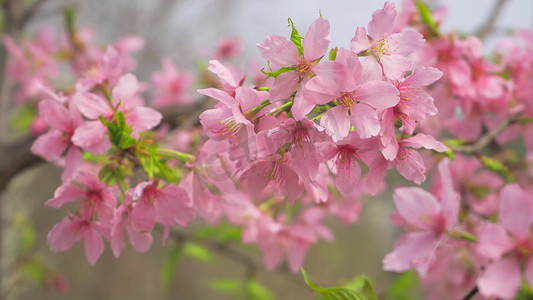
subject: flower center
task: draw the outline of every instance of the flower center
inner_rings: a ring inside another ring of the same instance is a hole
[[[361,103],[357,99],[353,93],[343,93],[339,99],[339,103],[345,108],[348,109],[352,108],[354,104]]]
[[[235,136],[235,134],[245,125],[241,123],[237,123],[234,116],[232,116],[218,122],[224,126],[224,127],[217,132],[221,132],[223,136],[228,135],[231,137]]]

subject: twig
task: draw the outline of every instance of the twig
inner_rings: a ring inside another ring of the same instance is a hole
[[[483,40],[491,34],[495,26],[495,24],[504,6],[508,1],[509,0],[498,0],[494,6],[491,12],[491,13],[485,23],[481,25],[477,32],[478,37]]]
[[[488,132],[484,135],[475,143],[471,145],[456,146],[452,146],[448,147],[454,152],[457,153],[461,153],[468,154],[475,153],[481,151],[485,147],[489,145],[499,134],[513,123],[515,122],[518,117],[520,112],[511,115],[503,121],[495,128]]]
[[[477,294],[479,290],[477,286],[476,285],[473,289],[468,292],[468,294],[463,297],[462,300],[468,300],[473,299],[473,297]]]
[[[47,0],[37,0],[37,1],[27,8],[21,15],[18,19],[18,23],[17,24],[19,28],[23,28],[25,26],[29,19],[31,19],[40,8]]]

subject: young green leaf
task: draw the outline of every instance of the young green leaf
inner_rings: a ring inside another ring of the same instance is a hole
[[[300,55],[303,55],[303,48],[302,41],[303,37],[299,35],[299,34],[292,20],[289,17],[288,22],[290,27],[291,25],[292,29],[291,36],[290,40],[295,44],[298,49]]]
[[[271,291],[254,278],[250,277],[248,278],[247,278],[245,283],[246,285],[246,295],[248,299],[261,300],[271,300],[275,299]]]
[[[214,259],[210,251],[204,247],[198,244],[190,242],[187,242],[183,248],[183,253],[199,261],[206,263],[210,263],[214,261]]]
[[[233,295],[237,295],[241,292],[243,287],[243,283],[242,280],[230,278],[219,278],[221,279],[216,279],[210,282],[209,286],[213,290],[224,294]]]
[[[345,288],[349,288],[360,292],[369,300],[378,300],[378,298],[375,292],[372,284],[369,278],[365,275],[359,275],[350,282],[348,284],[344,285]]]
[[[302,274],[307,285],[317,292],[324,296],[328,300],[367,300],[367,298],[360,293],[359,293],[354,290],[346,288],[340,287],[328,287],[330,288],[316,286],[309,279],[307,274],[303,268],[301,269]]]

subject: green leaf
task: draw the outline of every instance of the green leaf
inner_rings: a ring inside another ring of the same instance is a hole
[[[37,260],[35,259],[30,259],[30,260],[24,263],[21,267],[21,271],[24,276],[29,280],[37,284],[39,284],[43,283],[46,277],[47,270],[45,266]]]
[[[444,155],[452,160],[455,160],[455,156],[453,150],[451,148],[447,147],[447,149],[444,153]]]
[[[281,67],[281,68],[274,72],[267,72],[262,69],[261,72],[271,77],[275,78],[282,74],[283,73],[297,69],[294,67]]]
[[[351,289],[340,287],[328,287],[330,288],[316,286],[310,281],[307,274],[303,268],[301,268],[302,274],[307,285],[320,294],[329,300],[366,300],[367,298],[361,294]]]
[[[402,300],[406,300],[421,299],[415,296],[418,290],[418,277],[415,271],[410,271],[402,274],[390,285],[387,294],[387,299]]]
[[[184,247],[183,249],[183,253],[199,261],[206,263],[210,263],[214,261],[214,260],[213,256],[209,250],[202,246],[198,244],[190,242],[187,242]]]
[[[21,132],[29,132],[30,128],[33,121],[37,115],[37,110],[31,105],[26,104],[20,106],[16,108],[13,114],[9,114],[12,116],[10,123],[11,127],[15,130]]]
[[[182,255],[184,246],[183,247],[183,243],[175,243],[169,248],[164,261],[160,276],[162,285],[166,290],[170,286],[175,276],[177,265]]]
[[[435,19],[433,17],[431,11],[424,1],[422,0],[416,0],[415,3],[417,8],[419,12],[423,23],[426,27],[431,35],[434,36],[438,36],[440,35],[438,26],[439,26]]]
[[[227,223],[220,223],[215,226],[203,227],[198,229],[194,234],[196,236],[200,238],[207,239],[213,239],[224,243],[233,242],[237,242],[241,241],[242,226],[231,225]]]
[[[251,277],[246,279],[246,295],[248,299],[261,300],[270,300],[274,299],[274,297],[271,291],[254,278],[251,278]]]
[[[20,234],[20,239],[19,250],[20,254],[27,254],[33,247],[35,243],[36,237],[36,232],[33,225],[30,220],[25,217],[17,217],[15,220],[15,227],[19,230]]]
[[[336,59],[337,51],[338,53],[338,48],[336,47],[334,48],[332,48],[329,53],[329,59],[330,61],[334,61]]]
[[[303,55],[303,48],[302,41],[303,37],[299,35],[299,34],[292,20],[289,17],[288,22],[290,27],[291,25],[292,29],[291,36],[290,40],[295,44],[298,49],[300,55]]]
[[[65,7],[64,11],[65,25],[69,32],[74,32],[75,30],[75,25],[76,13],[74,7],[71,5],[69,5]]]
[[[209,285],[211,289],[218,292],[230,295],[237,295],[241,292],[243,287],[243,283],[242,280],[235,279],[231,278],[219,278],[221,279],[216,279],[212,281],[211,281]]]
[[[515,180],[514,176],[504,164],[490,157],[481,154],[480,159],[483,165],[484,166],[488,169],[494,172],[499,174],[504,178],[506,182],[511,183],[509,182],[514,182]]]
[[[361,292],[368,300],[378,300],[378,298],[375,292],[372,284],[370,279],[365,275],[359,275],[350,282],[343,287],[351,289]]]

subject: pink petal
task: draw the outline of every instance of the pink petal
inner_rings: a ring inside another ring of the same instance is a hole
[[[425,41],[422,34],[411,30],[407,30],[402,32],[393,34],[390,35],[388,42],[390,46],[391,53],[396,54],[403,56],[407,56],[419,49],[424,45]]]
[[[282,170],[282,179],[280,183],[280,189],[283,193],[287,195],[287,200],[292,204],[301,197],[304,191],[303,185],[299,183],[299,175],[287,166],[281,166]]]
[[[295,65],[299,62],[299,53],[297,48],[292,41],[291,41],[286,37],[273,35],[275,36],[268,36],[267,39],[260,44],[257,44],[262,57],[270,62],[271,66],[274,71],[282,67],[289,67]]]
[[[377,40],[386,35],[388,35],[392,32],[397,13],[395,8],[395,4],[390,2],[386,2],[383,9],[377,10],[372,14],[372,19],[368,25],[368,31],[371,37],[375,40]]]
[[[497,259],[509,251],[514,247],[514,244],[503,227],[499,225],[490,222],[486,222],[481,228],[481,229],[476,247],[477,252],[487,258],[492,259]]]
[[[244,112],[255,107],[260,105],[264,100],[268,99],[270,93],[263,91],[258,91],[250,87],[238,87],[235,91],[235,98],[239,104],[239,110]]]
[[[417,149],[421,147],[428,149],[434,150],[438,152],[444,152],[447,150],[446,146],[442,143],[435,140],[433,136],[427,135],[420,133],[416,135],[401,141],[402,146],[406,146],[411,147]]]
[[[83,156],[80,150],[76,146],[71,146],[67,152],[65,159],[65,168],[62,174],[62,182],[65,183],[74,180],[78,173],[82,165],[83,161]]]
[[[305,85],[310,78],[306,78],[300,83],[300,87],[297,92],[293,101],[293,104],[291,108],[291,111],[295,120],[301,120],[307,117],[305,116],[310,113],[315,106],[315,104],[308,101],[304,96]]]
[[[287,260],[290,268],[292,272],[297,273],[303,265],[306,253],[310,245],[309,242],[305,242],[296,238],[294,238],[289,241],[286,252],[287,252]]]
[[[384,55],[380,56],[380,62],[383,67],[383,71],[386,77],[392,80],[397,80],[401,79],[406,71],[410,70],[411,66],[411,61],[407,58],[403,56],[392,54],[394,55]]]
[[[387,254],[383,260],[383,269],[387,271],[403,272],[415,268],[421,277],[425,277],[427,271],[434,259],[435,252],[437,245],[435,241],[435,238],[432,232],[418,231],[420,232],[412,232],[403,237],[403,239],[395,245],[395,249],[391,253]]]
[[[54,161],[58,159],[63,153],[70,143],[64,138],[62,133],[56,130],[52,130],[47,133],[42,135],[37,138],[33,144],[31,148],[32,153],[41,156],[50,161]]]
[[[342,139],[348,135],[350,130],[351,125],[350,120],[348,113],[344,108],[340,106],[336,106],[327,111],[322,117],[320,121],[320,125],[325,128],[334,141],[338,141]]]
[[[80,147],[89,152],[96,155],[100,155],[104,153],[111,148],[111,144],[106,134],[108,129],[99,121],[86,121],[83,125],[79,126],[75,131],[71,139],[74,145]]]
[[[219,61],[217,60],[210,60],[208,70],[218,76],[223,84],[235,87],[239,86],[239,81],[230,70]]]
[[[98,96],[94,94],[90,93],[80,93],[73,96],[72,101],[76,105],[83,115],[89,119],[94,120],[98,119],[101,116],[108,118],[114,114],[109,102]]]
[[[307,33],[303,41],[304,56],[307,61],[313,61],[320,58],[324,56],[329,46],[331,40],[330,35],[330,26],[329,21],[323,18],[319,18],[311,24]]]
[[[380,149],[385,159],[389,160],[393,160],[396,158],[399,148],[399,146],[396,135],[395,128],[396,116],[395,118],[393,109],[387,109],[383,111],[381,118],[382,118],[381,126],[380,139],[383,147]]]
[[[378,135],[380,131],[380,123],[375,109],[368,105],[361,103],[354,105],[351,110],[351,122],[354,126],[357,133],[361,138],[365,139],[374,136]]]
[[[365,51],[371,47],[371,45],[367,35],[366,30],[363,26],[358,26],[356,30],[355,35],[352,39],[350,45],[350,50],[355,52],[356,53],[360,53],[364,51]]]
[[[322,105],[327,103],[341,96],[338,88],[338,84],[332,78],[328,78],[323,76],[316,76],[308,81],[305,87],[304,94],[304,98],[308,101],[315,104]],[[329,64],[324,65],[331,65],[333,68],[334,62],[328,62]],[[324,63],[320,64],[323,65]]]
[[[90,264],[94,265],[103,253],[104,249],[104,245],[103,240],[101,236],[95,229],[91,228],[86,228],[85,231],[84,238],[85,254]]]
[[[395,189],[393,196],[394,203],[399,213],[405,220],[408,224],[417,225],[422,227],[426,226],[425,221],[434,216],[439,215],[441,207],[439,203],[435,197],[430,193],[418,187],[404,187]]]
[[[273,85],[269,92],[271,96],[270,98],[271,102],[275,102],[281,100],[289,98],[297,89],[299,81],[299,77],[297,72],[292,71],[288,71],[279,75],[275,80]]]
[[[172,226],[178,224],[183,227],[186,227],[190,221],[196,217],[196,211],[191,206],[191,202],[185,190],[178,186],[170,184],[160,190],[162,194],[161,199],[158,199],[156,209],[157,217],[157,221],[162,224]]]
[[[121,102],[127,102],[138,92],[139,86],[137,79],[133,74],[126,74],[120,78],[118,82],[112,91],[113,105],[117,105]]]
[[[438,167],[441,183],[441,197],[442,213],[446,220],[446,229],[450,229],[455,226],[458,222],[460,201],[460,197],[459,193],[455,190],[450,169],[450,159],[445,158],[439,163]]]
[[[57,208],[61,207],[63,204],[71,202],[81,197],[86,193],[77,186],[73,184],[64,184],[57,188],[54,194],[54,198],[50,199],[44,204],[51,207]]]
[[[55,225],[52,229],[48,234],[48,238],[47,243],[52,251],[56,252],[65,251],[71,248],[75,243],[81,239],[81,235],[79,235],[79,224],[76,222],[72,222],[69,217],[65,217],[62,221]]]
[[[388,108],[393,107],[400,101],[399,95],[399,91],[391,84],[387,82],[379,81],[372,81],[366,83],[358,89],[357,94],[358,100],[373,107],[377,109],[384,109]]]
[[[477,284],[480,293],[483,297],[512,299],[517,294],[521,284],[520,267],[515,258],[509,258],[487,265],[484,272],[478,279]]]
[[[149,130],[157,126],[161,121],[162,117],[161,113],[154,109],[149,107],[140,106],[137,107],[126,116],[127,123],[133,125],[134,132],[137,132]]]
[[[411,180],[417,184],[420,184],[425,181],[426,178],[425,174],[426,170],[423,159],[419,152],[411,149],[402,148],[399,151],[396,159],[394,160],[395,166],[398,172],[407,179]]]
[[[202,94],[217,100],[231,107],[237,105],[236,99],[232,97],[224,91],[214,88],[209,88],[205,89],[201,89],[196,91],[201,94]]]
[[[150,248],[153,241],[153,239],[152,235],[148,232],[140,232],[133,230],[130,226],[126,227],[128,234],[128,235],[130,242],[135,249],[136,250],[140,252],[145,252]]]
[[[504,187],[501,192],[500,197],[500,201],[499,220],[503,227],[513,234],[518,239],[526,237],[530,234],[530,228],[533,221],[533,209],[531,201],[531,196],[520,188],[517,184],[512,184]]]
[[[354,193],[356,186],[360,179],[361,173],[361,169],[358,162],[353,158],[351,158],[349,163],[345,162],[346,163],[337,162],[336,167],[337,173],[335,182],[337,188],[342,194],[349,195]]]
[[[134,230],[142,232],[151,232],[155,224],[156,218],[156,211],[153,205],[147,203],[147,201],[141,199],[136,206],[132,209],[130,217],[131,217],[131,223]]]
[[[402,85],[417,88],[429,85],[441,78],[443,73],[439,70],[435,68],[429,67],[419,67],[414,69],[412,74],[405,79]]]
[[[72,120],[70,112],[61,104],[55,101],[51,100],[42,100],[39,104],[39,115],[53,128],[58,130],[62,132],[69,132],[72,128]]]
[[[264,242],[260,245],[263,255],[263,262],[266,269],[271,271],[275,269],[281,262],[283,258],[283,247],[279,244],[274,241],[267,241],[269,242]],[[266,237],[272,239],[274,237]]]

